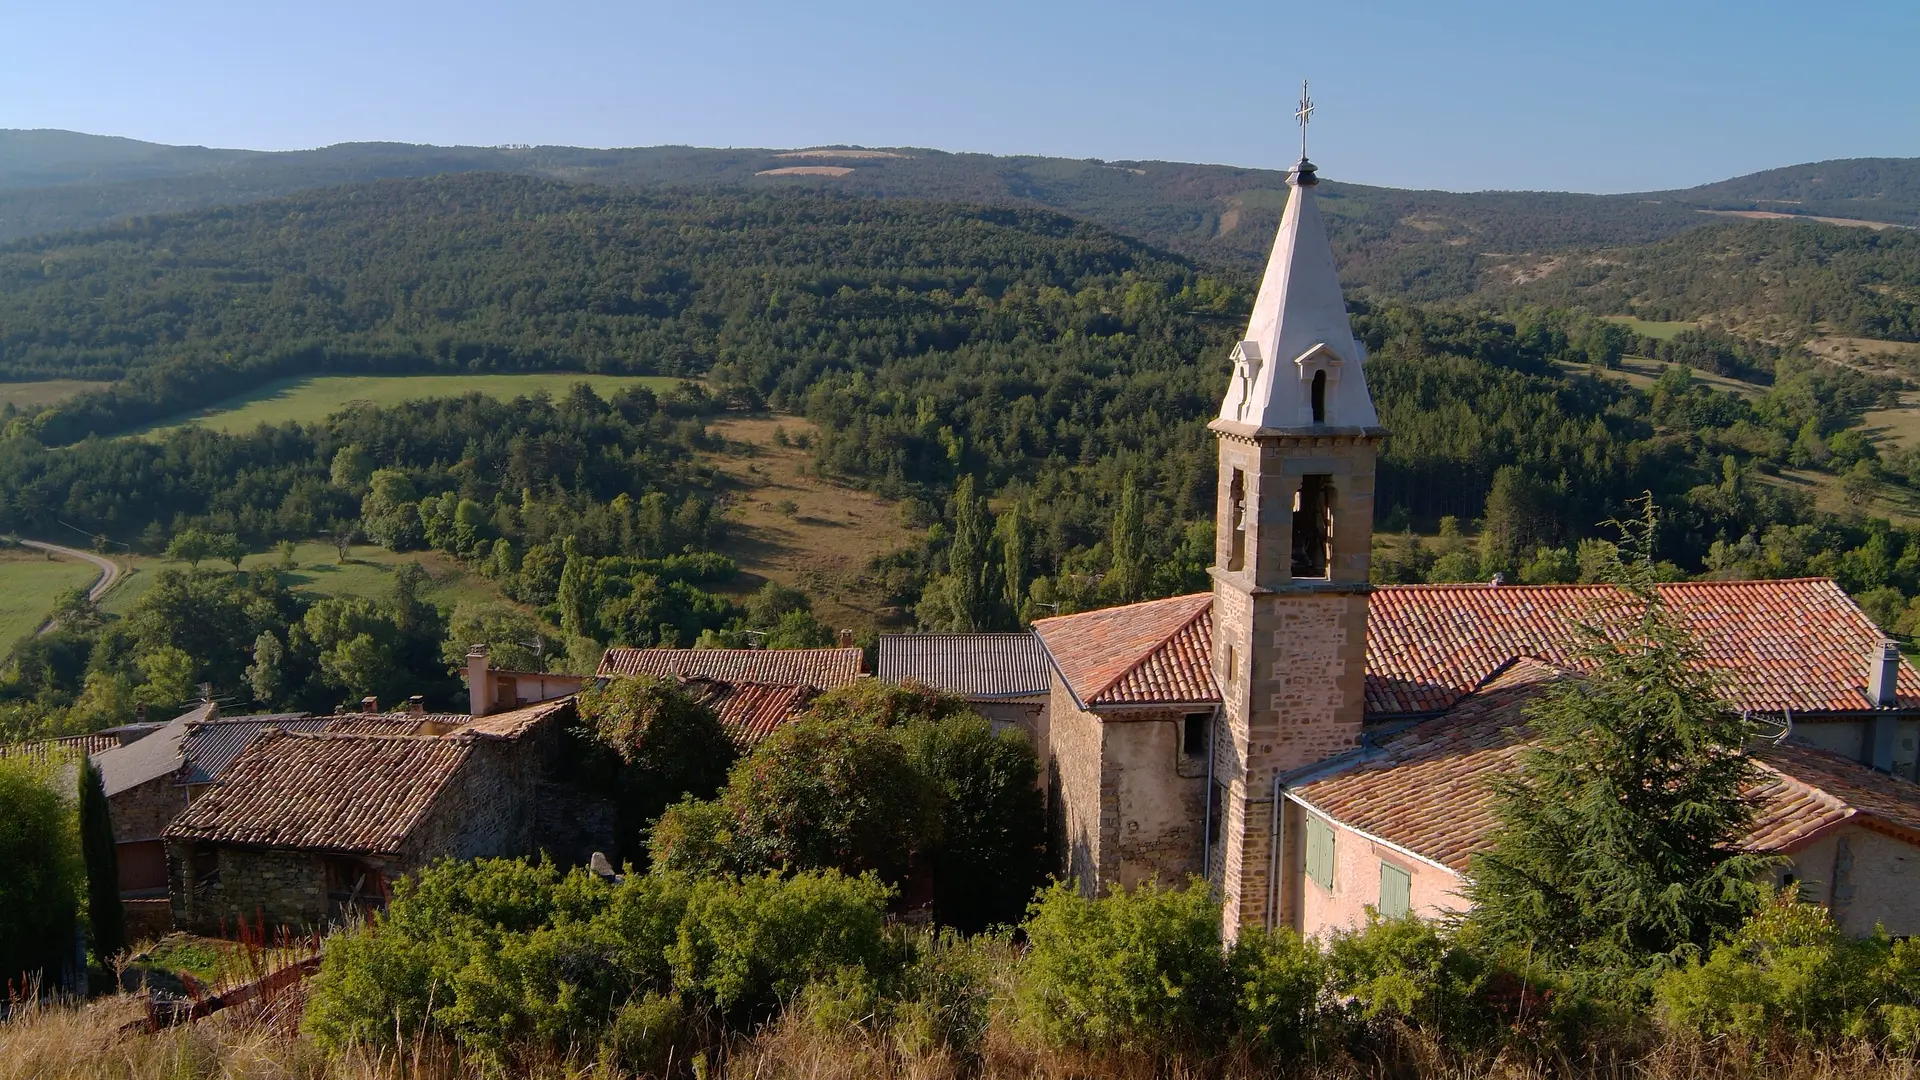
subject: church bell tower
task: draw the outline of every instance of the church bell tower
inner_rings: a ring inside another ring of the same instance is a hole
[[[1282,895],[1284,859],[1298,859],[1277,833],[1277,779],[1359,745],[1363,717],[1368,595],[1376,451],[1383,434],[1364,380],[1365,349],[1353,336],[1331,251],[1315,200],[1315,167],[1305,158],[1304,129],[1312,107],[1302,94],[1303,155],[1288,178],[1291,191],[1246,333],[1233,352],[1231,377],[1218,417],[1209,425],[1218,437],[1217,544],[1213,576],[1213,670],[1225,704],[1215,762],[1222,816],[1214,873],[1225,900],[1223,927],[1230,940],[1244,927],[1275,925],[1294,903]]]

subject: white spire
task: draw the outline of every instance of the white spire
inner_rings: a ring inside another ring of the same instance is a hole
[[[1287,180],[1292,188],[1243,342],[1235,347],[1233,371],[1218,419],[1255,428],[1374,427],[1379,423],[1361,372],[1366,350],[1353,336],[1333,256],[1316,203],[1314,166],[1303,157]],[[1322,381],[1319,416],[1315,416],[1315,379]],[[1308,109],[1303,97],[1302,122]]]

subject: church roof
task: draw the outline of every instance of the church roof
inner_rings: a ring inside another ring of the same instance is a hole
[[[1119,705],[1212,703],[1220,699],[1210,670],[1212,594],[1201,593],[1038,620],[1032,626],[1070,692],[1083,707]]]
[[[1573,674],[1533,657],[1517,660],[1450,711],[1380,740],[1373,748],[1289,789],[1293,796],[1327,817],[1459,873],[1466,871],[1473,856],[1488,849],[1497,823],[1491,777],[1510,772],[1530,737],[1524,711],[1550,682]],[[1761,775],[1746,791],[1756,804],[1755,818],[1741,842],[1746,848],[1791,853],[1845,822],[1877,829],[1920,844],[1920,788],[1826,751],[1789,741],[1753,750]]]
[[[1449,710],[1518,657],[1537,657],[1551,664],[1570,665],[1577,659],[1570,622],[1589,615],[1618,594],[1609,586],[1497,586],[1476,584],[1378,587],[1369,597],[1366,714],[1371,721],[1429,715]],[[1762,712],[1831,713],[1869,710],[1866,692],[1870,662],[1879,656],[1884,635],[1834,582],[1828,579],[1669,583],[1658,588],[1679,621],[1693,632],[1709,666],[1723,674],[1730,705]],[[1193,595],[1036,621],[1034,627],[1071,690],[1083,705],[1219,701],[1210,666],[1211,596]],[[1920,673],[1903,662],[1898,671],[1897,708],[1920,709]]]

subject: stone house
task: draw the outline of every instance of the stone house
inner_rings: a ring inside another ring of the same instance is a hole
[[[818,695],[864,678],[862,649],[855,647],[799,649],[609,648],[604,655],[597,672],[604,679],[645,675],[677,681],[687,691],[713,708],[741,750],[749,750],[780,726],[802,715]]]
[[[164,831],[173,917],[179,927],[207,933],[257,919],[268,926],[314,927],[381,904],[392,879],[443,857],[520,856],[548,850],[563,862],[581,861],[611,836],[611,815],[603,804],[568,785],[565,733],[575,716],[571,698],[477,719],[443,735],[264,730]]]
[[[1578,678],[1575,624],[1622,602],[1609,586],[1375,586],[1370,582],[1375,456],[1384,434],[1365,385],[1366,350],[1353,336],[1315,200],[1315,168],[1303,159],[1288,177],[1291,193],[1217,419],[1216,548],[1210,592],[1037,620],[1032,630],[1051,668],[1047,722],[1037,734],[1060,868],[1089,892],[1203,874],[1221,894],[1226,936],[1249,926],[1290,926],[1309,934],[1356,923],[1368,908],[1434,914],[1459,908],[1459,881],[1491,827],[1485,780],[1512,766],[1527,698],[1555,679]],[[1894,934],[1920,933],[1920,903],[1910,903],[1904,881],[1920,863],[1920,677],[1832,580],[1686,582],[1660,586],[1664,606],[1692,633],[1732,707],[1752,718],[1764,781],[1752,792],[1762,810],[1748,843],[1790,857],[1794,879],[1858,933],[1881,921]],[[965,667],[964,642],[916,664]]]
[[[1024,633],[930,634],[881,635],[877,646],[877,677],[894,684],[911,682],[960,696],[997,727],[1012,726],[1023,730],[1037,746],[1043,743],[1051,692],[1050,670],[1045,651],[1034,635]]]

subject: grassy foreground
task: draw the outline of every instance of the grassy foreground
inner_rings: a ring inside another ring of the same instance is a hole
[[[490,1074],[444,1047],[413,1046],[404,1055],[367,1051],[329,1057],[297,1032],[301,1006],[297,993],[238,1014],[224,1014],[152,1035],[141,1029],[144,1007],[136,996],[117,996],[79,1007],[61,1005],[25,1010],[0,1025],[0,1080],[453,1080]],[[1231,1065],[1199,1072],[1139,1054],[1084,1055],[1034,1049],[997,1018],[977,1053],[961,1056],[944,1047],[918,1046],[850,1024],[795,1011],[728,1045],[723,1055],[672,1064],[668,1076],[724,1080],[1165,1080],[1249,1080],[1277,1075],[1268,1069]],[[1504,1056],[1460,1056],[1413,1032],[1404,1032],[1387,1055],[1369,1060],[1346,1059],[1282,1073],[1306,1080],[1353,1080],[1388,1076],[1408,1080],[1681,1080],[1920,1080],[1920,1064],[1863,1048],[1824,1053],[1790,1051],[1759,1055],[1724,1044],[1669,1040],[1616,1060],[1517,1061]],[[606,1060],[525,1062],[510,1075],[545,1080],[618,1079],[656,1074],[630,1072]]]
[[[230,433],[249,431],[261,424],[318,421],[359,401],[386,407],[410,400],[479,393],[504,400],[540,393],[558,397],[583,381],[605,398],[631,386],[644,386],[661,393],[684,380],[668,377],[603,375],[562,372],[528,374],[384,376],[303,376],[274,381],[249,392],[211,404],[193,416],[177,418],[144,429],[134,434],[150,435],[188,424]]]

